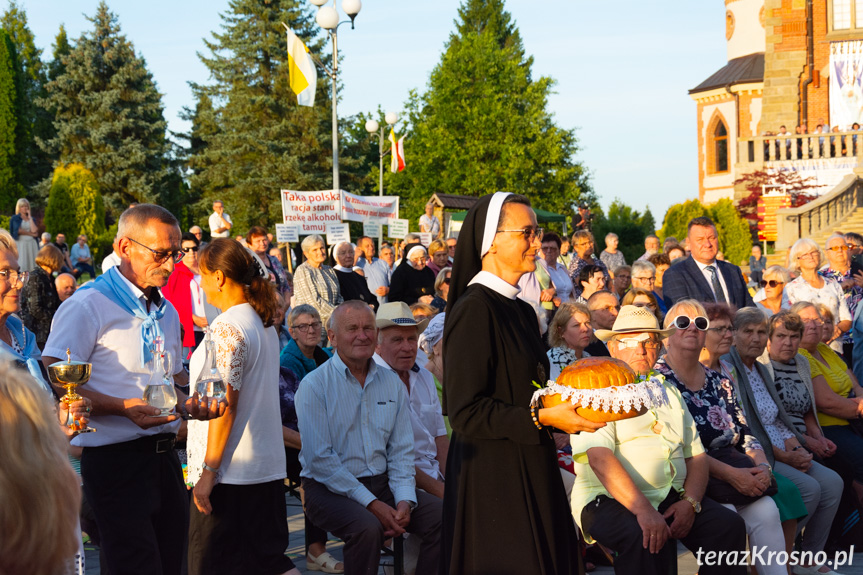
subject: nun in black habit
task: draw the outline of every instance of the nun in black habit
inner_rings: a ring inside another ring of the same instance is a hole
[[[579,417],[570,403],[537,411],[535,423],[529,405],[536,381],[544,385],[549,368],[535,313],[529,304],[517,298],[519,277],[536,269],[535,255],[540,246],[536,218],[526,197],[501,192],[481,198],[467,214],[457,245],[444,334],[444,410],[449,416],[453,431],[446,469],[441,566],[445,575],[518,574],[570,575],[583,572],[572,518],[560,475],[551,427],[570,433],[595,430],[602,426]]]
[[[424,296],[428,296],[428,301],[423,303],[430,303],[434,295],[434,284],[436,277],[434,272],[425,265],[428,258],[426,250],[420,243],[406,245],[404,252],[404,256],[400,264],[393,273],[390,283],[389,302],[401,301],[406,303],[410,306],[416,303]]]

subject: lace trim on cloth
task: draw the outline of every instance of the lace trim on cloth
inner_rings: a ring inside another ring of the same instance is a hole
[[[562,385],[549,381],[546,387],[536,391],[531,400],[531,407],[538,407],[540,399],[544,396],[560,394],[562,401],[568,401],[573,404],[599,411],[619,413],[643,408],[654,409],[669,403],[664,386],[664,377],[656,375],[648,379],[621,386],[591,389],[578,389]]]
[[[226,384],[230,384],[236,391],[242,387],[242,378],[248,350],[247,343],[242,334],[234,325],[224,322],[216,322],[212,325],[212,338],[215,343],[217,359],[217,366]]]

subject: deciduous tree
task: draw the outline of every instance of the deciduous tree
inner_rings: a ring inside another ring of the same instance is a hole
[[[546,107],[555,82],[549,77],[534,78],[532,72],[533,58],[526,55],[519,32],[501,0],[465,0],[440,62],[432,71],[427,90],[422,94],[412,92],[407,103],[406,171],[388,177],[388,189],[402,195],[405,217],[417,218],[431,195],[436,192],[477,196],[500,190],[525,193],[537,207],[569,216],[576,201],[594,202],[587,172],[574,158],[579,146],[574,130],[559,127]]]

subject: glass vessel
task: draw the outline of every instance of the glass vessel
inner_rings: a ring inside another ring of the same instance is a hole
[[[206,396],[220,400],[225,398],[226,392],[226,386],[220,373],[217,366],[217,361],[215,343],[212,339],[210,329],[206,327],[204,343],[205,351],[205,357],[203,365],[195,384],[195,391],[201,396]]]
[[[160,409],[159,417],[173,415],[177,402],[177,396],[174,386],[173,378],[171,374],[172,360],[170,353],[164,350],[164,344],[161,337],[156,337],[152,348],[153,356],[152,362],[153,366],[149,382],[144,391],[143,398],[149,405]]]

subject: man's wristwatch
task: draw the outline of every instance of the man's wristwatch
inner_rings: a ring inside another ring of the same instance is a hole
[[[700,513],[702,509],[701,502],[695,499],[684,494],[681,499],[689,502],[692,506],[696,514]]]

